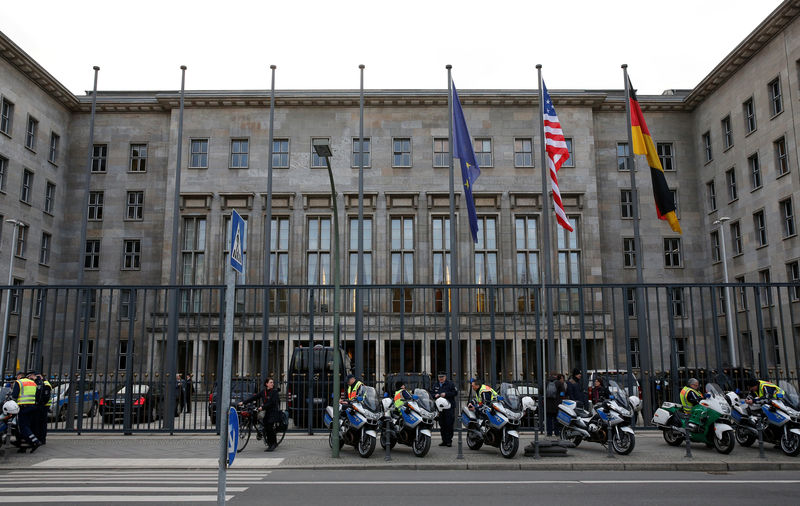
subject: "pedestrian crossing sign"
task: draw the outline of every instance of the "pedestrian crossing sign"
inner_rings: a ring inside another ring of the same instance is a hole
[[[239,273],[243,273],[243,243],[245,236],[245,222],[235,209],[233,210],[231,220],[231,234],[230,257],[231,266]]]

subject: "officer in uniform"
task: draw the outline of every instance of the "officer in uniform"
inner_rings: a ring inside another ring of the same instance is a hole
[[[351,402],[355,401],[357,397],[361,396],[363,394],[362,390],[364,385],[360,380],[357,380],[353,374],[349,374],[346,379],[348,386],[346,394],[347,395],[346,400],[340,400],[340,404],[347,404],[347,402]]]
[[[688,381],[686,386],[680,391],[680,400],[685,414],[689,414],[694,406],[698,404],[702,398],[702,393],[698,390],[699,382],[696,378],[690,378]]]
[[[442,441],[439,446],[444,446],[451,447],[454,429],[455,413],[455,409],[457,390],[453,383],[447,379],[447,375],[444,371],[440,371],[437,377],[438,381],[432,387],[431,392],[433,399],[443,398],[450,403],[450,408],[445,410],[441,411],[439,419]]]
[[[394,406],[398,414],[402,417],[401,408],[405,406],[406,402],[412,398],[411,394],[407,391],[405,385],[403,381],[397,381],[395,384],[396,391],[393,398],[394,402]]]
[[[18,428],[21,438],[29,442],[32,454],[42,444],[32,431],[32,426],[35,422],[38,412],[38,408],[36,404],[36,398],[37,386],[34,380],[35,375],[32,370],[25,378],[18,379],[14,384],[12,391],[12,398],[16,401],[20,408],[17,418]],[[17,451],[21,453],[25,453],[25,448],[21,448]]]
[[[35,379],[37,386],[37,406],[39,410],[37,417],[36,423],[31,429],[40,441],[42,445],[46,444],[48,415],[51,408],[52,400],[52,385],[41,373],[37,373]]]
[[[746,400],[747,404],[752,404],[755,398],[761,398],[770,399],[774,398],[779,394],[785,395],[785,392],[779,386],[767,381],[766,381],[751,378],[747,380],[746,385],[749,391],[748,397]]]
[[[474,377],[471,381],[471,385],[473,392],[473,397],[469,404],[472,409],[479,408],[489,407],[491,402],[495,401],[497,399],[498,395],[496,391],[487,385],[483,385],[482,380]]]

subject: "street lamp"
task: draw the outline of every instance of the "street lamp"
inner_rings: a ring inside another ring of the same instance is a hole
[[[12,295],[13,267],[16,246],[18,235],[19,227],[25,225],[21,221],[13,219],[7,219],[6,222],[14,225],[14,232],[12,235],[12,241],[11,248],[9,248],[10,254],[8,277],[8,285],[9,287],[6,299],[5,310],[4,324],[2,336],[2,344],[0,344],[0,373],[5,373],[5,363],[8,334],[8,328],[10,316],[10,303]]]
[[[728,334],[729,353],[732,367],[737,367],[736,350],[733,328],[731,305],[731,300],[728,283],[729,283],[724,233],[724,223],[731,219],[724,215],[712,223],[719,226],[720,236],[721,252],[723,267],[723,272],[725,287],[726,318]]]
[[[334,308],[334,330],[333,353],[333,409],[334,413],[332,427],[332,458],[339,458],[339,400],[341,392],[340,377],[341,358],[340,354],[339,325],[339,304],[340,276],[339,267],[340,263],[338,213],[337,198],[330,160],[332,153],[329,144],[319,144],[313,146],[318,157],[325,159],[330,181],[333,212],[334,232],[333,236],[334,244],[334,298],[333,302]]]

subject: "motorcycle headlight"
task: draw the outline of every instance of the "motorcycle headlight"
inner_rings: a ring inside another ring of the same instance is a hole
[[[510,419],[508,420],[518,420],[523,417],[522,416],[522,412],[516,412],[508,410],[505,415]]]
[[[623,408],[618,408],[618,411],[621,416],[626,417],[630,417],[631,415],[631,411]]]

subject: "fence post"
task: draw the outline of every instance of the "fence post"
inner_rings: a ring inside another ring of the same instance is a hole
[[[496,355],[496,339],[495,316],[495,308],[494,304],[495,294],[495,287],[490,287],[489,292],[490,326],[491,345],[490,358],[491,362],[490,371],[492,384],[497,385],[498,378],[497,378]]]
[[[309,288],[309,336],[307,360],[307,376],[305,392],[307,399],[306,405],[307,413],[306,415],[308,427],[308,434],[313,435],[312,421],[313,405],[313,389],[312,385],[313,379],[313,358],[314,322],[314,290]],[[338,430],[339,425],[339,420],[333,420],[332,427]],[[338,399],[331,399],[331,402],[338,402]],[[323,348],[323,361],[324,359],[324,346]]]

